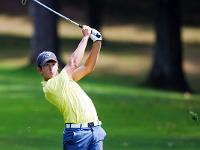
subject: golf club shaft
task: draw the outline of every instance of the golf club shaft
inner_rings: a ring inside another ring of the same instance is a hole
[[[65,16],[50,8],[44,4],[37,0],[33,0],[33,1],[47,9],[52,12],[56,14],[66,20],[81,28],[83,27],[83,26],[72,20]]]
[[[83,28],[83,26],[74,21],[63,15],[52,9],[41,2],[37,0],[31,0],[43,7],[47,9],[55,14],[68,21],[77,26],[81,28]],[[102,37],[100,36],[102,35],[92,29],[91,31],[91,35],[92,34],[98,38]],[[21,0],[22,5],[25,5],[27,2],[27,0]]]

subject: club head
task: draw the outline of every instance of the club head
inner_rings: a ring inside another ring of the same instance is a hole
[[[26,5],[27,1],[28,0],[21,0],[22,5]]]

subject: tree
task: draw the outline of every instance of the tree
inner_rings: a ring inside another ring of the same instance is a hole
[[[88,2],[87,1],[88,5],[88,13],[87,11],[88,17],[89,25],[94,28],[98,30],[100,30],[102,23],[102,14],[104,6],[105,1],[103,0],[96,1],[92,0],[87,0]]]
[[[32,49],[30,61],[31,64],[34,64],[36,60],[36,58],[40,52],[46,50],[55,52],[55,53],[58,57],[59,62],[60,60],[60,52],[59,41],[57,31],[57,25],[58,17],[48,10],[32,1],[30,3],[30,12],[33,19],[34,31],[34,33],[32,39]],[[43,3],[47,5],[51,8],[55,10],[58,10],[58,1],[56,0],[50,0],[52,1],[46,0],[39,0]]]
[[[181,23],[180,4],[180,0],[156,0],[156,16],[155,25],[156,37],[155,50],[154,61],[150,75],[148,79],[148,84],[156,88],[181,91],[190,91],[190,89],[186,81],[182,67],[182,55],[181,32]]]

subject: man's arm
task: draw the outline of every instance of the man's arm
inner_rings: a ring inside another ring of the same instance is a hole
[[[68,65],[71,67],[76,68],[81,62],[83,58],[87,44],[88,40],[88,37],[84,36],[80,42],[77,48],[72,54],[70,57],[69,62],[68,60]]]
[[[77,69],[81,62],[83,58],[87,44],[90,34],[91,30],[88,26],[83,26],[82,33],[83,33],[83,37],[75,51],[74,51],[70,57],[68,62],[66,66],[65,67],[65,68],[69,75],[72,75],[72,72],[76,69]]]
[[[97,30],[93,29],[92,29],[88,26],[83,26],[82,32],[83,34],[83,38],[77,48],[71,56],[69,61],[65,68],[69,76],[71,76],[73,80],[77,81],[79,80],[88,74],[92,72],[96,64],[96,62],[98,58],[101,47],[102,36],[101,35]],[[91,51],[84,65],[83,65],[79,67],[79,65],[81,61],[83,58],[85,50],[87,45],[88,40],[89,36],[92,41],[93,41],[93,45],[92,46]],[[92,31],[92,35],[91,33]]]
[[[96,41],[94,42],[93,43],[92,48],[90,53],[84,65],[83,65],[79,67],[73,71],[72,76],[73,80],[77,81],[79,80],[93,71],[95,67],[96,63],[98,59],[99,54],[101,47],[101,41]]]

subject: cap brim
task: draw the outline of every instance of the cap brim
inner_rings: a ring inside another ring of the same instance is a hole
[[[52,58],[48,58],[50,59],[47,59],[41,63],[41,66],[44,66],[48,61],[52,60],[56,62],[58,62],[57,59]]]

